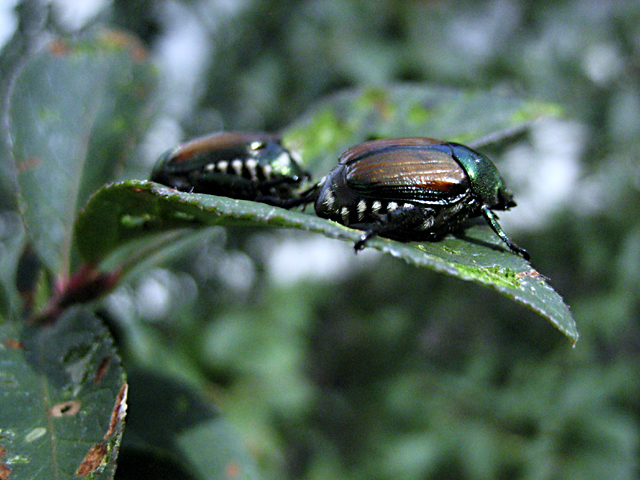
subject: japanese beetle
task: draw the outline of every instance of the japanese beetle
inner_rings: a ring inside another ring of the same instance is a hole
[[[226,196],[238,199],[261,201],[277,205],[283,200],[294,198],[296,189],[302,181],[309,178],[309,174],[303,171],[294,155],[282,146],[280,138],[276,134],[260,133],[220,132],[190,141],[167,152],[160,157],[151,175],[151,180],[185,192],[199,193]]]
[[[494,210],[507,210],[517,205],[494,164],[485,156],[461,144],[420,137],[369,141],[353,146],[340,156],[338,165],[307,196],[307,202],[315,200],[316,215],[365,232],[355,245],[356,251],[362,249],[369,239],[378,235],[403,241],[420,240],[438,240],[448,233],[463,229],[462,223],[468,218],[482,216],[493,230],[511,250],[528,260],[529,254],[510,240],[499,225]]]

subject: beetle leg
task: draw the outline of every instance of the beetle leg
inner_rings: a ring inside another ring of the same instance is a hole
[[[182,178],[178,176],[172,176],[159,174],[151,178],[151,181],[158,183],[183,192],[190,192],[193,188],[189,182]]]
[[[272,196],[264,196],[257,199],[259,202],[274,206],[276,206],[287,209],[302,205],[306,206],[307,204],[315,202],[319,194],[320,190],[319,185],[315,185],[303,192],[298,196],[293,198],[285,199]]]
[[[354,245],[356,253],[364,248],[368,240],[376,236],[380,235],[384,236],[385,233],[401,230],[414,230],[427,222],[431,223],[433,220],[434,211],[427,208],[418,208],[412,204],[406,204],[392,210],[385,214],[379,215],[376,221],[370,225],[366,231]]]
[[[502,229],[497,220],[498,220],[497,215],[489,208],[484,204],[481,209],[482,214],[485,219],[489,225],[493,230],[510,249],[521,256],[526,260],[530,260],[530,256],[528,252],[511,241],[510,239]]]

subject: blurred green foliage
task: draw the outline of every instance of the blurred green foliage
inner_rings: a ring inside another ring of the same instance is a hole
[[[342,87],[377,86],[403,81],[511,91],[563,106],[567,117],[550,125],[536,125],[514,145],[495,152],[520,207],[503,218],[512,237],[531,252],[534,263],[571,306],[582,337],[574,349],[544,320],[490,291],[368,252],[354,257],[348,245],[293,231],[281,232],[217,228],[179,252],[161,258],[103,301],[100,312],[112,328],[128,370],[145,367],[193,385],[215,402],[258,462],[263,478],[325,479],[633,479],[639,476],[640,412],[640,163],[640,4],[636,1],[567,0],[545,4],[526,0],[460,1],[388,1],[340,0],[291,2],[264,0],[253,2],[116,0],[91,21],[138,33],[154,55],[165,78],[159,90],[155,126],[135,154],[137,164],[120,173],[122,178],[142,178],[157,154],[179,140],[217,129],[280,130],[324,96]],[[2,266],[13,264],[7,257],[20,235],[11,198],[11,180],[3,167]],[[57,32],[71,29],[54,10],[48,22],[37,21],[34,28]],[[4,86],[19,61],[2,65]],[[0,304],[9,304],[11,293],[1,287]],[[128,455],[126,467],[150,459]],[[127,435],[135,436],[134,428],[125,431],[122,452],[127,453]],[[13,60],[9,53],[10,42],[3,51],[2,62]]]

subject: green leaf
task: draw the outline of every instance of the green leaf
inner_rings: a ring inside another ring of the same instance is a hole
[[[141,121],[147,116],[145,101],[153,83],[153,71],[143,48],[133,39],[118,32],[103,32],[76,43],[53,42],[28,62],[18,76],[10,98],[9,120],[13,155],[17,172],[21,210],[28,234],[37,252],[51,274],[64,276],[70,272],[70,254],[73,224],[78,210],[101,185],[115,178],[141,129]]]
[[[107,186],[94,195],[78,219],[76,239],[81,255],[86,261],[97,264],[132,241],[177,229],[218,225],[279,227],[297,229],[320,233],[328,237],[353,242],[360,238],[361,232],[312,215],[257,203],[209,195],[181,193],[154,183],[133,180]],[[463,238],[447,237],[439,242],[418,242],[404,243],[382,238],[373,238],[368,245],[414,265],[423,267],[488,286],[544,316],[575,343],[578,337],[576,326],[568,308],[560,297],[528,262],[507,250],[502,241],[492,233],[487,225],[469,227]]]
[[[561,109],[553,104],[531,101],[517,96],[487,91],[469,91],[415,84],[408,84],[344,92],[330,97],[284,131],[283,136],[287,145],[301,154],[305,167],[321,177],[335,166],[339,154],[352,145],[374,138],[388,138],[414,136],[423,136],[463,143],[475,147],[498,140],[524,130],[538,119],[560,115]]]
[[[8,316],[9,312],[20,308],[21,300],[18,290],[18,286],[22,277],[17,277],[18,266],[25,246],[25,237],[20,218],[16,212],[5,211],[0,216],[0,222],[6,230],[4,238],[0,238],[0,312]]]
[[[9,478],[26,478],[34,480],[67,479],[77,478],[77,474],[92,474],[93,479],[113,479],[115,459],[122,434],[122,423],[126,406],[126,382],[119,358],[114,350],[109,332],[100,320],[88,310],[77,308],[66,311],[52,327],[25,327],[9,322],[0,325],[0,376],[2,387],[0,410],[0,451],[4,452],[0,464],[11,471]]]
[[[246,449],[224,419],[192,387],[149,371],[134,370],[129,373],[131,392],[129,403],[130,413],[127,419],[127,430],[123,440],[117,475],[117,479],[168,478],[171,471],[171,478],[208,479],[215,480],[227,478],[245,480],[258,478],[256,465]],[[155,478],[146,471],[143,475],[137,471],[142,460],[146,470],[157,471],[161,474]]]

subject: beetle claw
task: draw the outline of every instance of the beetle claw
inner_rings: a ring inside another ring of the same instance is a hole
[[[366,243],[372,235],[370,234],[373,232],[367,232],[361,236],[359,240],[355,242],[354,246],[354,250],[356,254],[360,251],[363,250],[366,245]]]

